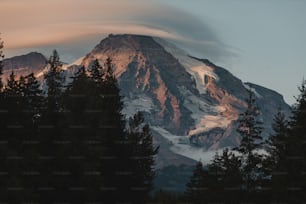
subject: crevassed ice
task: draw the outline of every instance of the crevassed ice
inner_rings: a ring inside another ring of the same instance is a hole
[[[155,38],[153,39],[164,47],[166,51],[173,55],[185,68],[187,72],[193,76],[196,82],[196,86],[201,95],[206,93],[206,89],[205,76],[208,76],[218,81],[219,80],[218,76],[214,73],[213,68],[204,64],[204,63],[190,57],[189,57],[188,53],[187,53],[174,45],[159,38]]]

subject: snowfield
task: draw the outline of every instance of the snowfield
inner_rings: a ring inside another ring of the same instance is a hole
[[[152,130],[156,131],[168,141],[170,146],[170,149],[173,153],[187,157],[196,161],[201,161],[204,165],[210,163],[216,153],[217,152],[221,153],[223,151],[222,149],[215,151],[217,150],[206,150],[203,148],[196,147],[189,144],[189,140],[188,137],[175,135],[172,134],[166,130],[160,127],[155,126],[151,126]],[[185,143],[183,142],[181,141],[185,141]]]

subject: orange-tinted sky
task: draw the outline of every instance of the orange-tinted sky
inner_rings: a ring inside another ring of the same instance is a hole
[[[77,38],[90,34],[96,34],[114,32],[128,32],[132,30],[136,32],[153,33],[164,36],[170,36],[170,34],[157,30],[149,29],[144,26],[133,24],[133,20],[131,16],[134,12],[138,15],[143,15],[150,10],[150,6],[154,10],[153,5],[149,6],[148,3],[144,4],[140,1],[135,0],[132,4],[127,1],[121,0],[119,1],[95,0],[10,0],[1,0],[1,6],[0,8],[1,18],[0,22],[3,35],[5,39],[7,48],[29,47],[56,43],[66,41],[70,39]]]

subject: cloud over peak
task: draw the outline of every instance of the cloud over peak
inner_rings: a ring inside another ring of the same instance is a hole
[[[15,49],[37,47],[46,47],[58,45],[70,47],[72,43],[75,50],[76,47],[75,43],[86,43],[90,39],[105,36],[110,33],[124,33],[150,35],[165,38],[178,43],[192,52],[196,53],[200,56],[209,58],[213,60],[219,60],[227,57],[231,54],[226,47],[210,27],[197,17],[181,10],[159,4],[154,4],[148,0],[135,0],[131,1],[123,0],[112,1],[104,0],[29,0],[25,1],[21,0],[2,0],[0,10],[0,22],[6,49]]]

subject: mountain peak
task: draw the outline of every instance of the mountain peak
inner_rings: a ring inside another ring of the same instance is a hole
[[[124,50],[131,52],[136,52],[145,49],[161,49],[162,47],[157,43],[156,43],[152,37],[143,35],[125,34],[120,34],[116,35],[110,34],[107,38],[104,39],[95,47],[96,48],[92,51],[97,53],[102,51],[101,50],[105,51],[116,50],[120,49],[121,51]]]
[[[4,75],[6,75],[13,70],[15,71],[17,75],[26,75],[31,73],[32,72],[34,73],[44,69],[47,63],[47,59],[46,58],[43,54],[36,52],[30,52],[30,53],[18,56],[3,60],[3,71]]]
[[[240,112],[243,111],[246,105],[244,99],[247,98],[247,89],[245,84],[227,70],[214,64],[207,59],[201,59],[190,56],[184,51],[167,41],[149,36],[126,34],[115,35],[111,34],[100,42],[84,59],[82,63],[87,68],[93,60],[97,59],[103,64],[108,56],[113,60],[114,68],[114,72],[118,78],[119,84],[126,101],[126,113],[128,116],[136,111],[142,111],[147,112],[150,123],[154,126],[163,128],[163,130],[156,128],[163,135],[183,135],[182,140],[189,138],[190,143],[212,149],[228,146],[234,146],[239,142],[239,138],[235,132],[234,128]],[[256,90],[274,102],[267,108],[267,104],[263,97],[258,99],[259,104],[265,104],[264,109],[270,111],[269,115],[263,113],[263,118],[267,121],[264,127],[269,127],[268,121],[272,120],[270,116],[277,110],[276,104],[280,104],[288,109],[287,105],[283,101],[277,94],[266,89],[261,89],[256,86]],[[264,134],[268,134],[271,130],[267,129]],[[176,137],[175,142],[181,137]],[[179,140],[178,145],[183,142]]]

